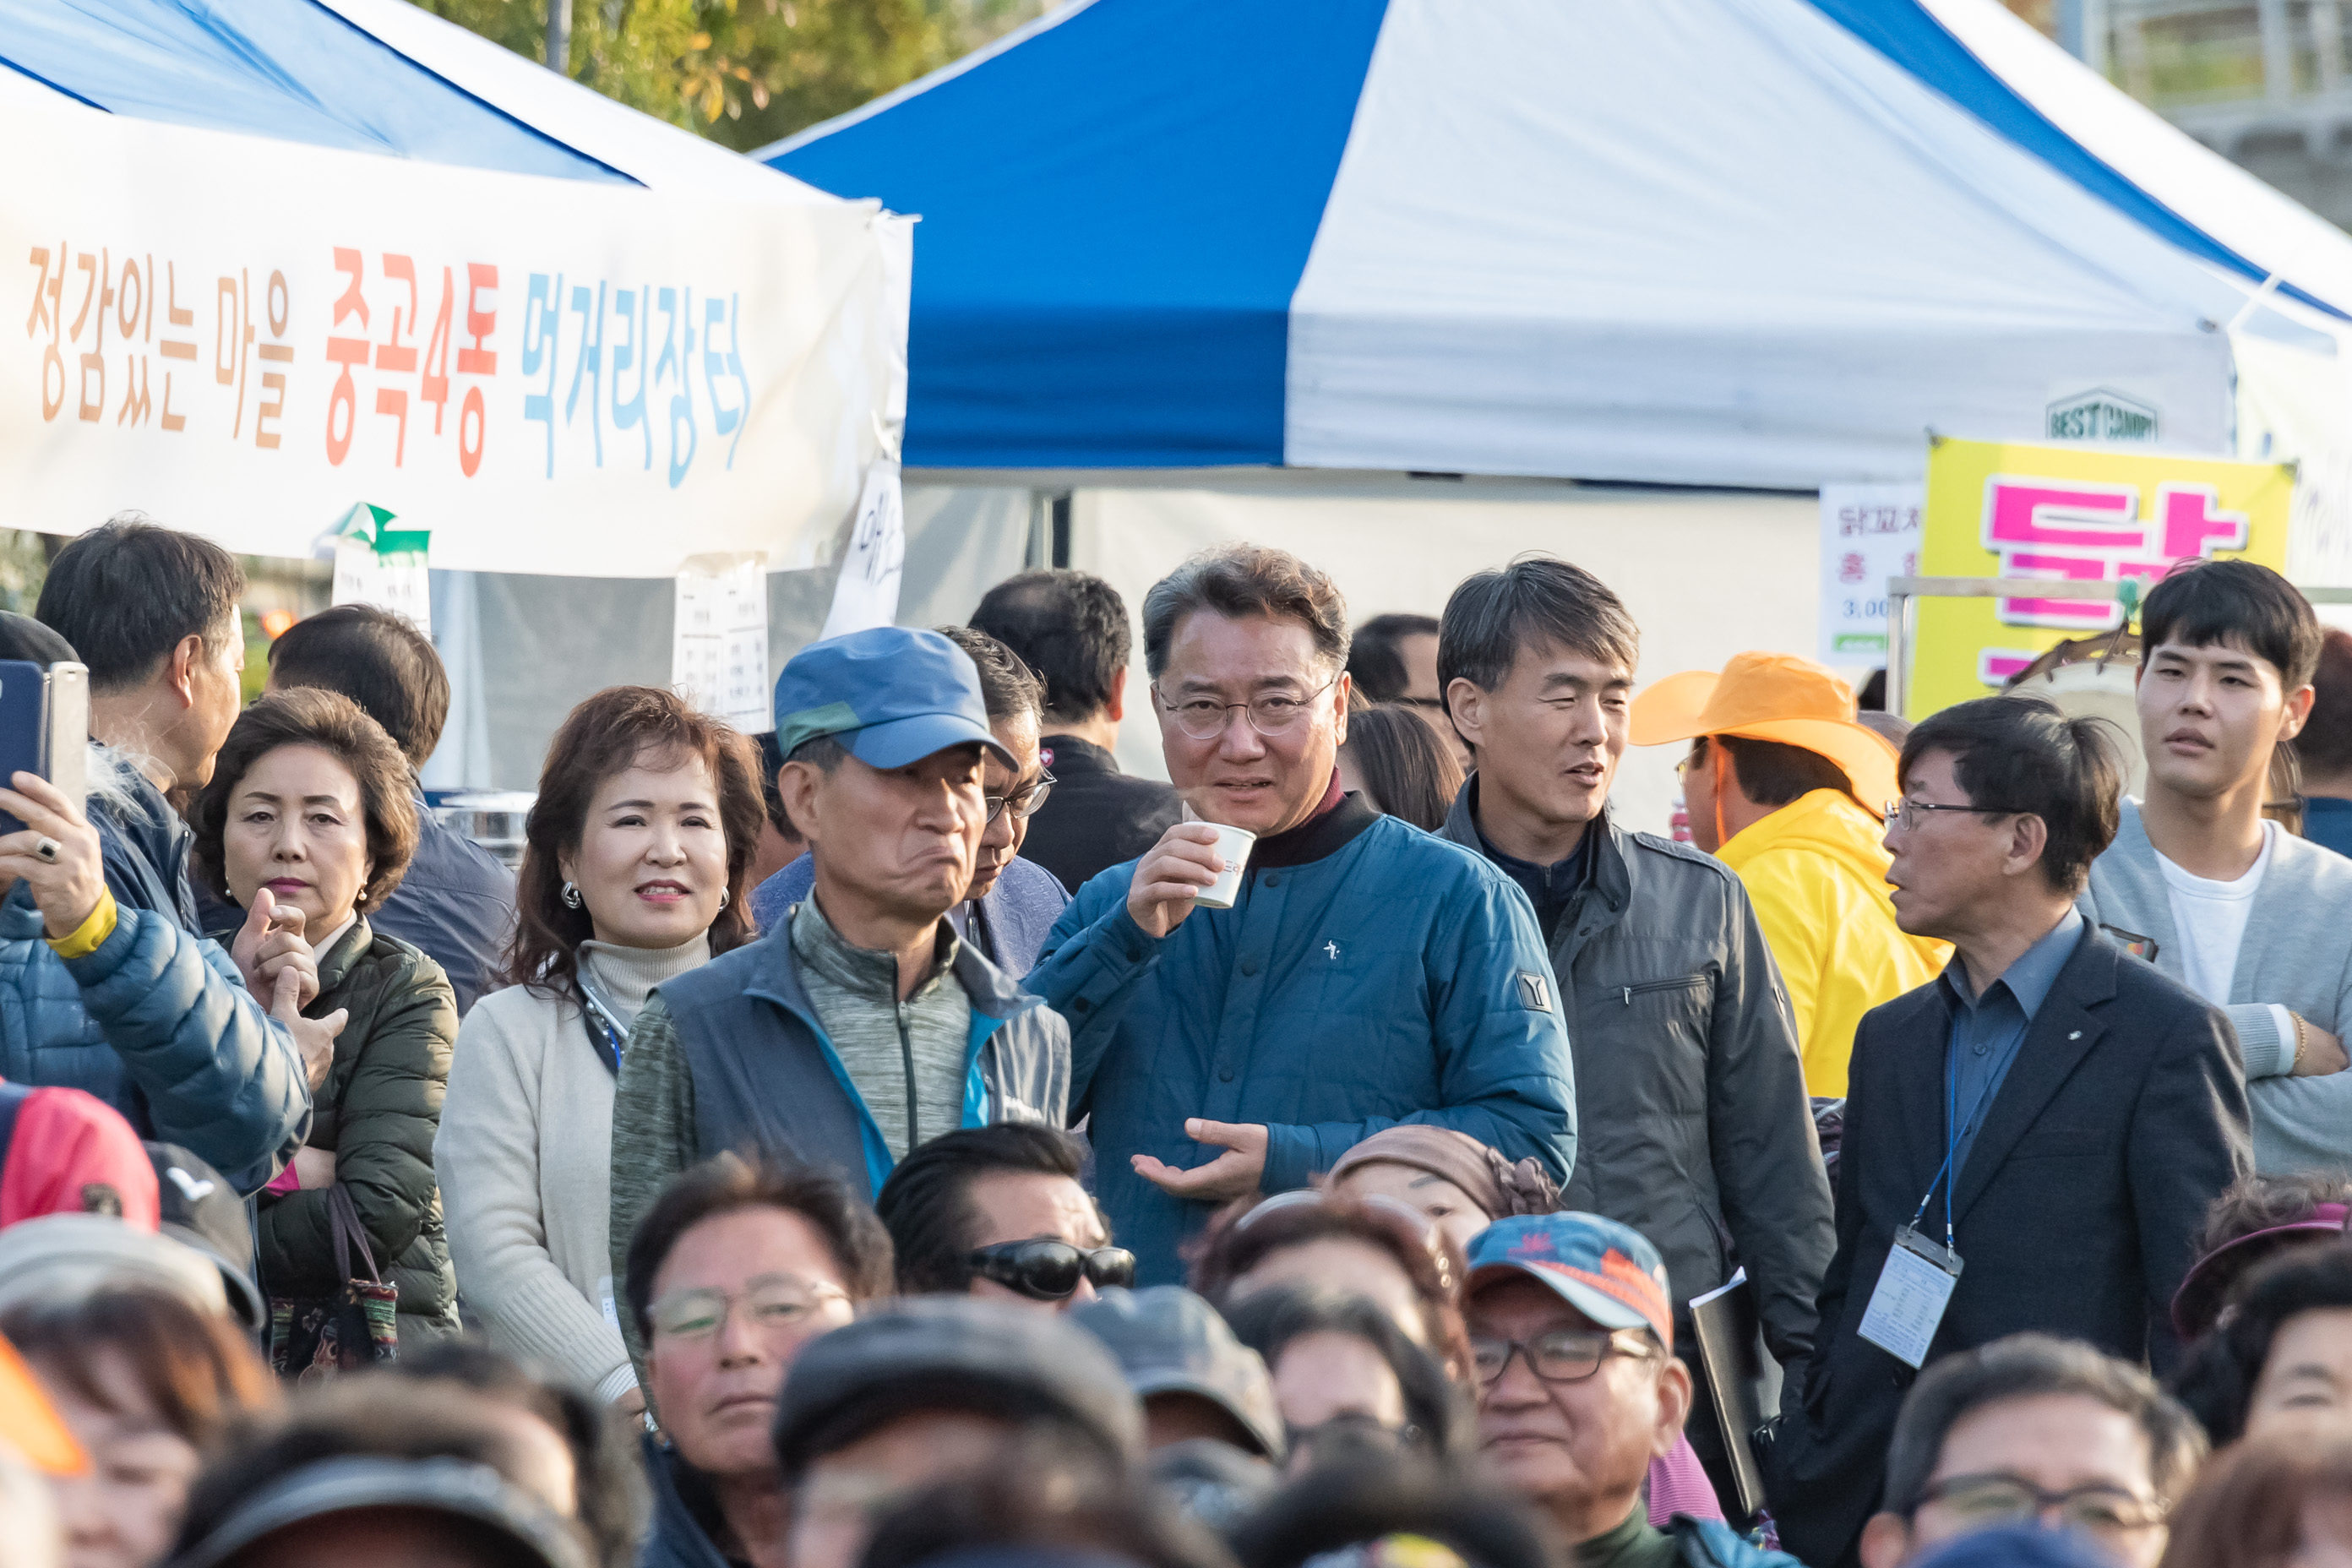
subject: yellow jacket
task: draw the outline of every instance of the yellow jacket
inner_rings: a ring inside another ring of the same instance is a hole
[[[1932,979],[1947,963],[1952,949],[1946,942],[1906,935],[1898,927],[1885,877],[1890,863],[1877,819],[1840,791],[1822,789],[1807,794],[1733,836],[1718,852],[1745,885],[1790,997],[1808,1091],[1818,1098],[1846,1094],[1848,1064],[1856,1027],[1865,1012]]]

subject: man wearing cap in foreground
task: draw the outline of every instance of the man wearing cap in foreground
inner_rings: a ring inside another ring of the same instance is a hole
[[[1502,1219],[1473,1239],[1465,1303],[1479,1394],[1479,1447],[1494,1476],[1549,1519],[1581,1568],[1771,1568],[1795,1560],[1750,1546],[1722,1522],[1676,1516],[1663,1531],[1650,1524],[1641,1490],[1651,1463],[1671,1449],[1691,1408],[1692,1374],[1672,1353],[1674,1329],[1665,1267],[1649,1240],[1629,1227],[1590,1213],[1561,1213]]]
[[[1694,842],[1738,875],[1780,972],[1794,1017],[1807,1088],[1813,1097],[1843,1097],[1854,1031],[1865,1012],[1932,979],[1950,958],[1949,944],[1899,930],[1885,877],[1892,859],[1882,844],[1884,804],[1898,795],[1895,746],[1858,721],[1852,689],[1830,669],[1795,656],[1752,651],[1735,656],[1721,672],[1688,671],[1663,678],[1634,700],[1630,715],[1630,741],[1643,747],[1690,740],[1693,749],[1680,767]]]
[[[776,686],[776,717],[784,762],[778,780],[787,814],[815,850],[814,890],[761,939],[661,985],[635,1021],[620,1070],[613,1115],[611,1233],[615,1278],[625,1277],[628,1244],[639,1217],[670,1177],[711,1153],[754,1149],[838,1173],[869,1204],[898,1160],[922,1140],[952,1128],[1004,1121],[1063,1121],[1069,1091],[1069,1037],[1062,1020],[956,935],[942,917],[966,896],[987,814],[982,793],[982,755],[1010,762],[989,728],[977,671],[968,655],[939,633],[886,626],[811,645],[789,661]]]
[[[928,1297],[889,1303],[811,1342],[795,1360],[782,1390],[772,1432],[778,1463],[793,1494],[790,1560],[794,1568],[854,1568],[866,1543],[872,1519],[891,1501],[924,1488],[974,1473],[1012,1455],[1042,1469],[1122,1479],[1142,1453],[1143,1418],[1111,1352],[1064,1317],[970,1298]]]

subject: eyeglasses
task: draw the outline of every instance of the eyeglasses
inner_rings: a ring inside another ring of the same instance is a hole
[[[1932,1501],[1943,1506],[1973,1529],[2037,1519],[2055,1510],[2063,1525],[2103,1536],[2120,1536],[2163,1524],[2167,1510],[2162,1501],[2142,1498],[2116,1485],[2093,1484],[2057,1492],[2044,1490],[2021,1478],[2002,1472],[1951,1477],[1923,1489],[1911,1512]]]
[[[1014,819],[1025,819],[1033,816],[1045,802],[1056,779],[1049,771],[1041,770],[1040,776],[1023,788],[1007,795],[984,795],[983,800],[987,807],[987,822],[992,824],[1009,807]]]
[[[1613,1355],[1635,1359],[1654,1359],[1657,1352],[1655,1342],[1642,1330],[1612,1331],[1560,1329],[1524,1341],[1473,1334],[1470,1339],[1473,1365],[1482,1384],[1497,1381],[1515,1354],[1524,1354],[1536,1377],[1549,1383],[1580,1382],[1592,1376],[1605,1360]]]
[[[990,1245],[971,1251],[966,1260],[973,1273],[1036,1300],[1061,1300],[1071,1297],[1083,1279],[1098,1289],[1112,1286],[1128,1287],[1133,1284],[1136,1264],[1133,1253],[1115,1247],[1086,1250],[1053,1238],[1032,1238]]]
[[[1166,711],[1174,715],[1179,730],[1196,742],[1220,739],[1229,726],[1231,710],[1242,709],[1253,729],[1262,736],[1279,735],[1293,729],[1323,692],[1330,689],[1339,677],[1335,677],[1302,699],[1286,695],[1266,695],[1241,703],[1221,703],[1207,698],[1194,698],[1181,703],[1169,703],[1155,683],[1150,690]]]
[[[1907,797],[1885,802],[1880,814],[1885,820],[1895,823],[1907,831],[1917,829],[1924,820],[1920,813],[1946,812],[1995,816],[2012,815],[2032,815],[2021,808],[2004,806],[1937,803],[1914,800]]]
[[[803,1326],[812,1321],[829,1300],[849,1301],[846,1292],[834,1284],[777,1274],[752,1279],[740,1294],[704,1289],[679,1290],[654,1303],[648,1314],[656,1335],[674,1340],[701,1340],[717,1333],[738,1301],[747,1308],[752,1324],[764,1331],[781,1331]]]

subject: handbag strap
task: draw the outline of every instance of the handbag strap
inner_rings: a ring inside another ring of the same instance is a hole
[[[383,1283],[349,1190],[341,1181],[329,1187],[327,1203],[340,1278],[348,1280],[358,1278],[351,1268],[351,1252],[355,1247],[367,1269],[367,1277],[371,1283]]]

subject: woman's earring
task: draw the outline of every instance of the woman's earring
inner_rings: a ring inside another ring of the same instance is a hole
[[[730,889],[722,888],[719,901],[719,907],[721,910],[728,907],[730,896]]]
[[[582,896],[575,883],[566,879],[562,884],[561,891],[562,901],[567,908],[577,910],[582,906]]]

